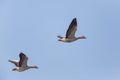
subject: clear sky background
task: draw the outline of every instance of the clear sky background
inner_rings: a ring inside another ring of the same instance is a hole
[[[0,80],[120,80],[120,0],[0,0],[0,64]],[[66,31],[70,23],[75,16],[78,22],[78,29],[75,36],[84,35],[88,38],[85,40],[79,40],[72,43],[65,43],[57,41],[57,35],[65,36]],[[10,70],[15,66],[7,61],[9,59],[19,59],[19,53],[21,52],[25,53],[29,58],[28,65],[38,65],[40,69],[31,69],[24,72],[16,72]]]

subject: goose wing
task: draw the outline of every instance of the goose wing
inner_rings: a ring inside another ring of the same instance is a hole
[[[27,66],[27,62],[28,58],[25,54],[21,52],[19,55],[20,59],[19,63],[19,67],[26,67]]]
[[[69,27],[66,33],[66,38],[71,38],[75,37],[75,33],[77,29],[77,20],[78,19],[74,18],[69,26]]]
[[[7,60],[10,62],[14,64],[15,64],[15,66],[19,67],[19,62],[16,60]]]

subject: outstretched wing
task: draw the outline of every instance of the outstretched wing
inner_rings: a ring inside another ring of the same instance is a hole
[[[16,60],[7,60],[10,62],[14,64],[15,64],[15,66],[19,67],[19,62]]]
[[[74,18],[69,26],[69,27],[66,33],[66,38],[71,38],[75,37],[75,33],[77,29],[77,20],[78,19]]]
[[[19,63],[19,67],[26,67],[27,66],[27,62],[28,58],[25,54],[21,52],[19,55],[20,59]]]

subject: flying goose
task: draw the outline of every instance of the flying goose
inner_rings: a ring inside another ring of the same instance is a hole
[[[78,19],[74,18],[69,26],[69,27],[66,33],[66,37],[63,37],[59,35],[60,36],[56,36],[59,38],[58,41],[67,42],[72,42],[79,39],[86,39],[86,37],[85,36],[75,37],[75,33],[77,29],[77,20]]]
[[[15,64],[16,67],[12,69],[12,71],[16,71],[21,72],[28,69],[33,68],[39,68],[36,66],[28,66],[27,63],[28,58],[25,54],[21,52],[19,55],[20,59],[20,61],[14,60],[10,60],[8,61],[14,64]]]

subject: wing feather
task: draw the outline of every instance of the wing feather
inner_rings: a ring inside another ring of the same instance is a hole
[[[69,26],[69,27],[66,33],[66,38],[68,38],[75,37],[75,33],[77,29],[77,20],[78,19],[74,18]]]
[[[14,64],[15,64],[15,66],[19,67],[19,62],[16,60],[7,60],[10,62]]]
[[[25,54],[21,52],[19,55],[20,59],[19,63],[19,67],[26,67],[27,66],[27,62],[28,58]]]

